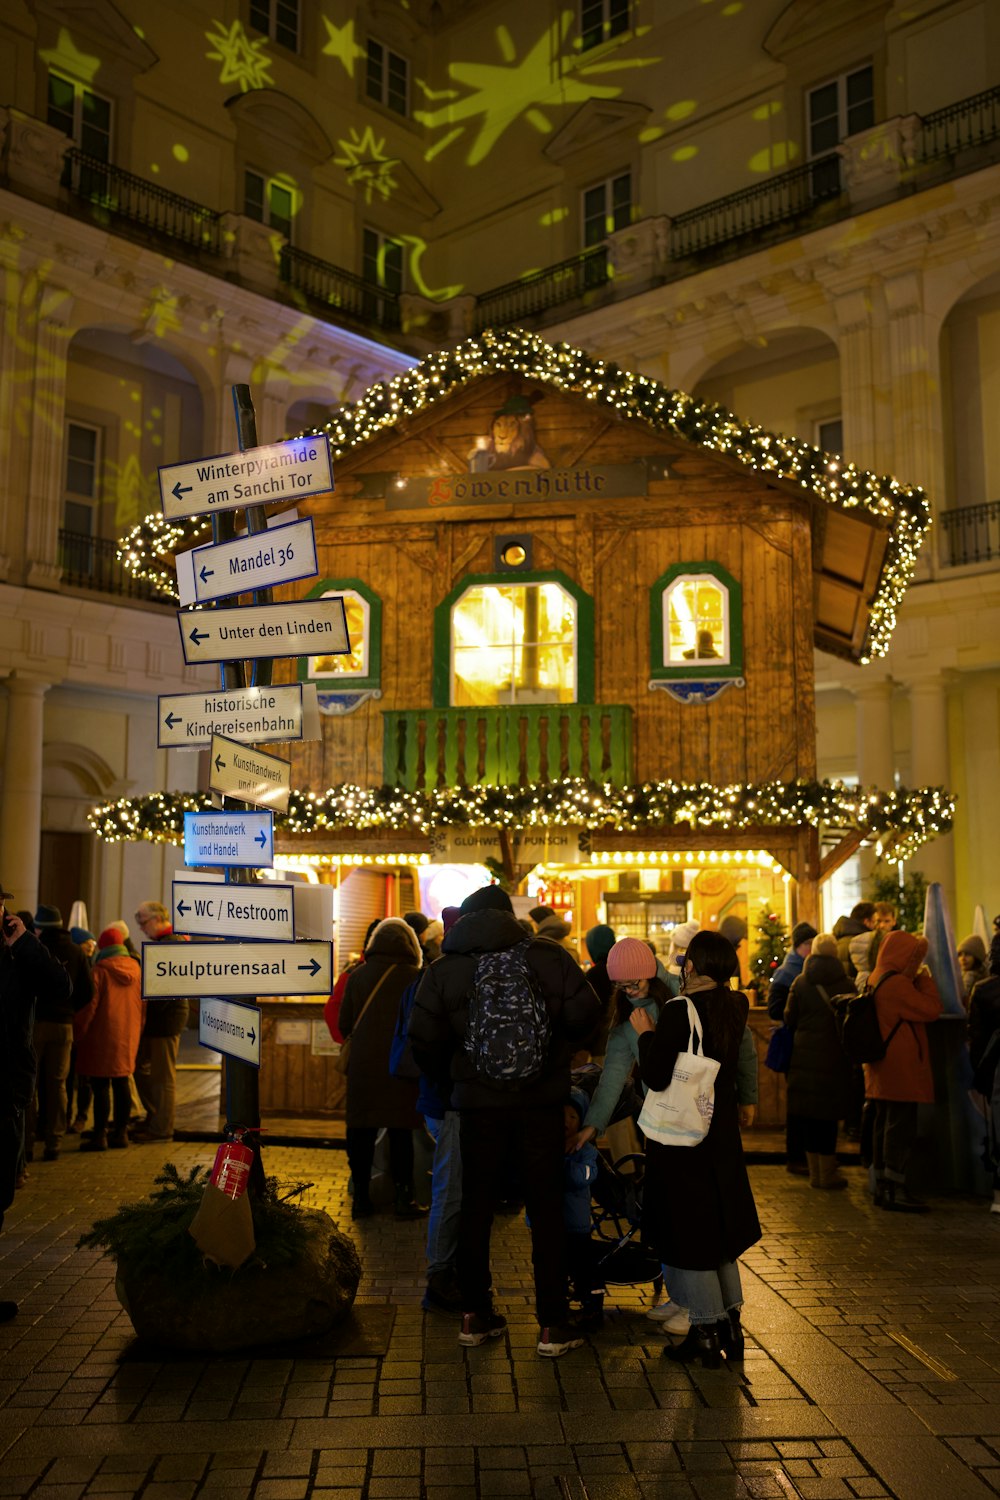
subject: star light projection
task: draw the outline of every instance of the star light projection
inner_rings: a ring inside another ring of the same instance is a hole
[[[76,46],[69,31],[64,26],[59,32],[57,42],[54,48],[39,52],[39,57],[51,69],[57,72],[64,72],[71,78],[91,85],[102,63],[99,57],[85,53]]]
[[[440,108],[413,110],[414,118],[429,129],[446,132],[428,148],[424,158],[429,161],[465,133],[466,125],[480,121],[466,158],[467,164],[475,167],[486,159],[505,133],[522,117],[543,135],[553,130],[550,112],[568,105],[577,105],[595,98],[612,98],[621,95],[621,87],[590,82],[589,75],[651,65],[662,60],[648,57],[608,59],[585,67],[575,63],[571,71],[565,64],[565,41],[575,22],[572,11],[563,10],[521,58],[507,26],[497,26],[496,38],[502,61],[496,64],[456,61],[449,65],[449,77],[468,91],[463,96],[458,89],[436,94],[421,83],[426,99],[443,98]]]
[[[227,28],[220,22],[215,22],[215,31],[206,31],[205,36],[214,48],[206,54],[207,59],[221,62],[219,82],[223,84],[237,83],[243,92],[255,89],[273,86],[271,74],[271,60],[267,55],[267,39],[250,39],[241,22],[236,20]]]
[[[376,138],[373,128],[369,125],[360,133],[352,126],[350,132],[350,139],[337,140],[342,154],[334,158],[335,164],[344,167],[349,181],[354,185],[363,185],[366,203],[372,203],[373,192],[377,194],[386,201],[396,189],[397,183],[392,170],[399,164],[398,160],[385,155],[386,140],[384,136]]]
[[[327,32],[327,41],[321,50],[324,55],[336,57],[340,61],[348,75],[353,79],[355,70],[355,61],[365,57],[365,49],[355,41],[354,18],[349,20],[341,27],[337,27],[324,15],[322,19]]]

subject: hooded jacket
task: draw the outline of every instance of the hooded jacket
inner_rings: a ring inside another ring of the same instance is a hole
[[[416,933],[402,918],[388,918],[379,923],[369,938],[364,962],[350,972],[340,1009],[339,1024],[343,1036],[352,1038],[347,1078],[346,1121],[349,1128],[383,1128],[418,1129],[417,1080],[394,1077],[389,1071],[389,1056],[403,992],[421,974],[422,954]]]
[[[818,1120],[840,1120],[846,1117],[851,1105],[852,1066],[843,1050],[834,1002],[835,997],[854,995],[854,987],[838,958],[817,953],[807,959],[802,973],[791,986],[785,1011],[785,1023],[795,1034],[787,1081],[788,1110],[790,1114]]]
[[[864,935],[870,941],[874,931],[857,919],[845,914],[839,918],[833,927],[833,935],[838,939],[838,952],[837,956],[851,979],[856,977],[857,969],[852,957],[851,946],[852,940]]]
[[[933,1103],[935,1098],[928,1041],[925,1022],[938,1018],[943,1008],[935,982],[923,965],[928,948],[927,940],[902,931],[892,931],[886,935],[878,953],[878,963],[869,980],[874,991],[879,1025],[883,1038],[887,1038],[897,1022],[901,1022],[888,1045],[885,1058],[881,1062],[864,1065],[867,1099],[898,1102]]]
[[[77,1071],[80,1076],[96,1078],[129,1077],[134,1071],[144,1018],[144,1009],[141,992],[141,972],[139,964],[123,948],[118,952],[106,953],[94,964],[94,995],[91,1002],[75,1015],[73,1022]]]
[[[767,1004],[768,1015],[771,1019],[779,1022],[783,1021],[788,995],[793,984],[803,970],[805,958],[792,948],[786,955],[781,965],[772,977],[768,993]]]
[[[424,973],[410,1018],[409,1035],[417,1065],[435,1081],[450,1084],[452,1108],[530,1108],[562,1103],[570,1094],[570,1060],[577,1045],[591,1034],[599,1020],[600,1002],[575,962],[561,946],[541,936],[528,940],[527,961],[550,1016],[551,1038],[546,1065],[538,1078],[517,1088],[501,1087],[478,1075],[465,1048],[471,995],[474,989],[478,956],[508,949],[527,940],[524,930],[510,912],[493,908],[467,912],[444,938],[442,957]]]

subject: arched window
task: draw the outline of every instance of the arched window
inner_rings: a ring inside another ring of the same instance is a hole
[[[435,707],[591,702],[593,697],[593,601],[560,572],[505,574],[467,576],[437,609],[435,664]]]
[[[382,604],[379,596],[357,578],[325,579],[308,593],[307,598],[343,596],[351,651],[345,654],[312,656],[299,658],[299,680],[313,682],[322,690],[350,690],[380,687],[381,612]]]
[[[735,678],[742,673],[742,596],[740,586],[724,568],[712,562],[674,564],[654,585],[651,595],[651,663],[653,680]]]

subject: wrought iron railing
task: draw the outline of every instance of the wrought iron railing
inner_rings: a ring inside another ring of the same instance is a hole
[[[513,785],[552,781],[570,775],[627,786],[632,779],[631,709],[622,705],[543,705],[389,711],[383,712],[384,740],[383,772],[386,783],[413,791],[484,784]]]
[[[1000,558],[1000,500],[941,512],[938,517],[941,533],[940,562],[948,567],[977,564]]]
[[[588,292],[605,286],[610,277],[607,247],[603,244],[583,253],[486,292],[477,297],[474,318],[476,333],[487,327],[513,325],[580,298]]]
[[[97,537],[60,528],[59,535],[59,562],[64,583],[72,587],[152,602],[171,608],[175,607],[175,601],[156,591],[148,581],[138,578],[126,569],[117,556],[117,543],[111,539]]]
[[[918,152],[920,160],[929,162],[970,150],[1000,138],[1000,87],[994,87],[924,116],[921,122],[921,137]]]
[[[125,221],[212,255],[221,253],[219,215],[204,205],[167,190],[119,167],[96,159],[75,148],[66,153],[64,184],[76,197],[89,204],[97,215]]]
[[[671,219],[669,253],[671,261],[682,260],[718,245],[739,240],[777,225],[789,224],[812,211],[818,203],[839,196],[841,189],[841,161],[838,154],[832,153],[680,214]]]
[[[280,257],[280,279],[288,286],[303,293],[309,300],[326,308],[333,308],[357,321],[388,330],[398,330],[401,325],[399,294],[379,286],[292,246],[284,245]]]

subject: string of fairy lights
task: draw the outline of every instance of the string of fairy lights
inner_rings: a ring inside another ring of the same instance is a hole
[[[319,793],[292,792],[287,814],[275,814],[276,828],[289,836],[386,830],[413,838],[447,826],[522,829],[574,826],[597,831],[669,833],[673,829],[726,833],[765,828],[811,825],[824,833],[858,831],[866,842],[897,860],[909,859],[922,842],[951,830],[954,799],[941,788],[881,792],[828,781],[772,782],[718,786],[708,783],[648,782],[626,788],[569,778],[550,783],[520,787],[482,786],[413,791],[392,787],[364,788],[345,784]],[[88,814],[91,825],[104,841],[139,840],[179,843],[183,838],[184,812],[210,810],[210,794],[163,792],[105,803]]]
[[[390,381],[374,384],[356,403],[338,408],[322,429],[329,437],[334,461],[393,426],[424,411],[484,374],[514,373],[613,409],[621,419],[641,421],[653,430],[721,454],[768,478],[794,484],[840,510],[863,509],[886,525],[888,543],[861,653],[862,663],[885,654],[931,518],[924,491],[887,476],[879,476],[793,438],[784,437],[742,420],[721,406],[707,404],[565,344],[551,345],[537,335],[519,329],[488,330],[452,349],[435,352]],[[168,521],[150,514],[119,541],[118,555],[129,571],[169,597],[178,598],[171,554],[196,540],[204,529],[204,518]]]

